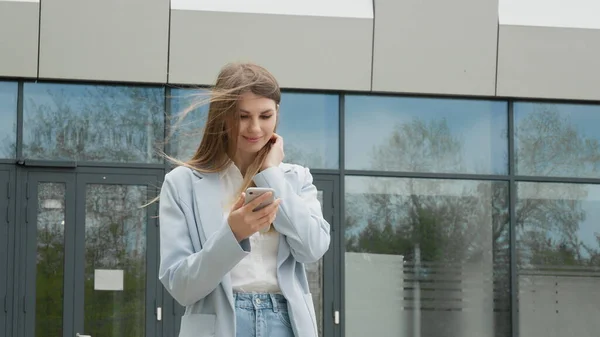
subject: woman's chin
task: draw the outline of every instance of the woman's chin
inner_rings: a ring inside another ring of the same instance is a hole
[[[247,154],[251,154],[255,155],[263,148],[265,144],[262,143],[258,144],[259,143],[245,146],[241,149],[240,150],[245,153]]]

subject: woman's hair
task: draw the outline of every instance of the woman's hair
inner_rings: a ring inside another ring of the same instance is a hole
[[[271,73],[261,66],[250,63],[232,63],[224,66],[221,70],[213,87],[208,90],[209,98],[201,98],[207,94],[199,94],[197,99],[181,113],[178,124],[193,110],[207,103],[210,104],[202,138],[199,145],[191,159],[183,161],[166,156],[173,163],[184,166],[203,173],[213,173],[222,171],[230,164],[237,150],[240,114],[238,107],[238,103],[242,95],[249,92],[259,96],[274,100],[278,109],[281,98],[281,92],[277,81]],[[260,169],[271,147],[271,141],[259,151],[255,159],[247,169],[244,175],[243,183],[236,196],[254,183],[253,179]]]

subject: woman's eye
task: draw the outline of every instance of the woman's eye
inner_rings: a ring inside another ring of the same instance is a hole
[[[268,119],[272,117],[272,115],[264,115],[262,116],[261,117],[261,118],[266,119]]]
[[[249,117],[247,116],[243,115],[239,117],[242,119],[245,119]]]

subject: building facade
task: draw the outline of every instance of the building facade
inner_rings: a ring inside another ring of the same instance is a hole
[[[157,204],[140,207],[157,195],[168,166],[159,151],[186,160],[198,144],[207,107],[199,107],[183,121],[177,118],[200,90],[214,82],[218,70],[229,61],[256,61],[273,72],[284,89],[278,131],[285,139],[286,161],[310,167],[326,217],[332,225],[332,245],[321,261],[307,266],[321,337],[401,336],[420,337],[438,336],[527,337],[597,336],[600,326],[600,109],[600,24],[597,18],[600,6],[593,1],[489,0],[327,0],[287,1],[95,0],[0,0],[0,315],[0,337],[56,336],[175,337],[183,311],[157,281],[159,250]]]

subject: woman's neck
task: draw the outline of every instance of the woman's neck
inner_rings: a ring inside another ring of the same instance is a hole
[[[254,160],[255,159],[257,154],[248,154],[237,152],[233,160],[234,163],[240,171],[243,177],[245,175],[248,168]]]

